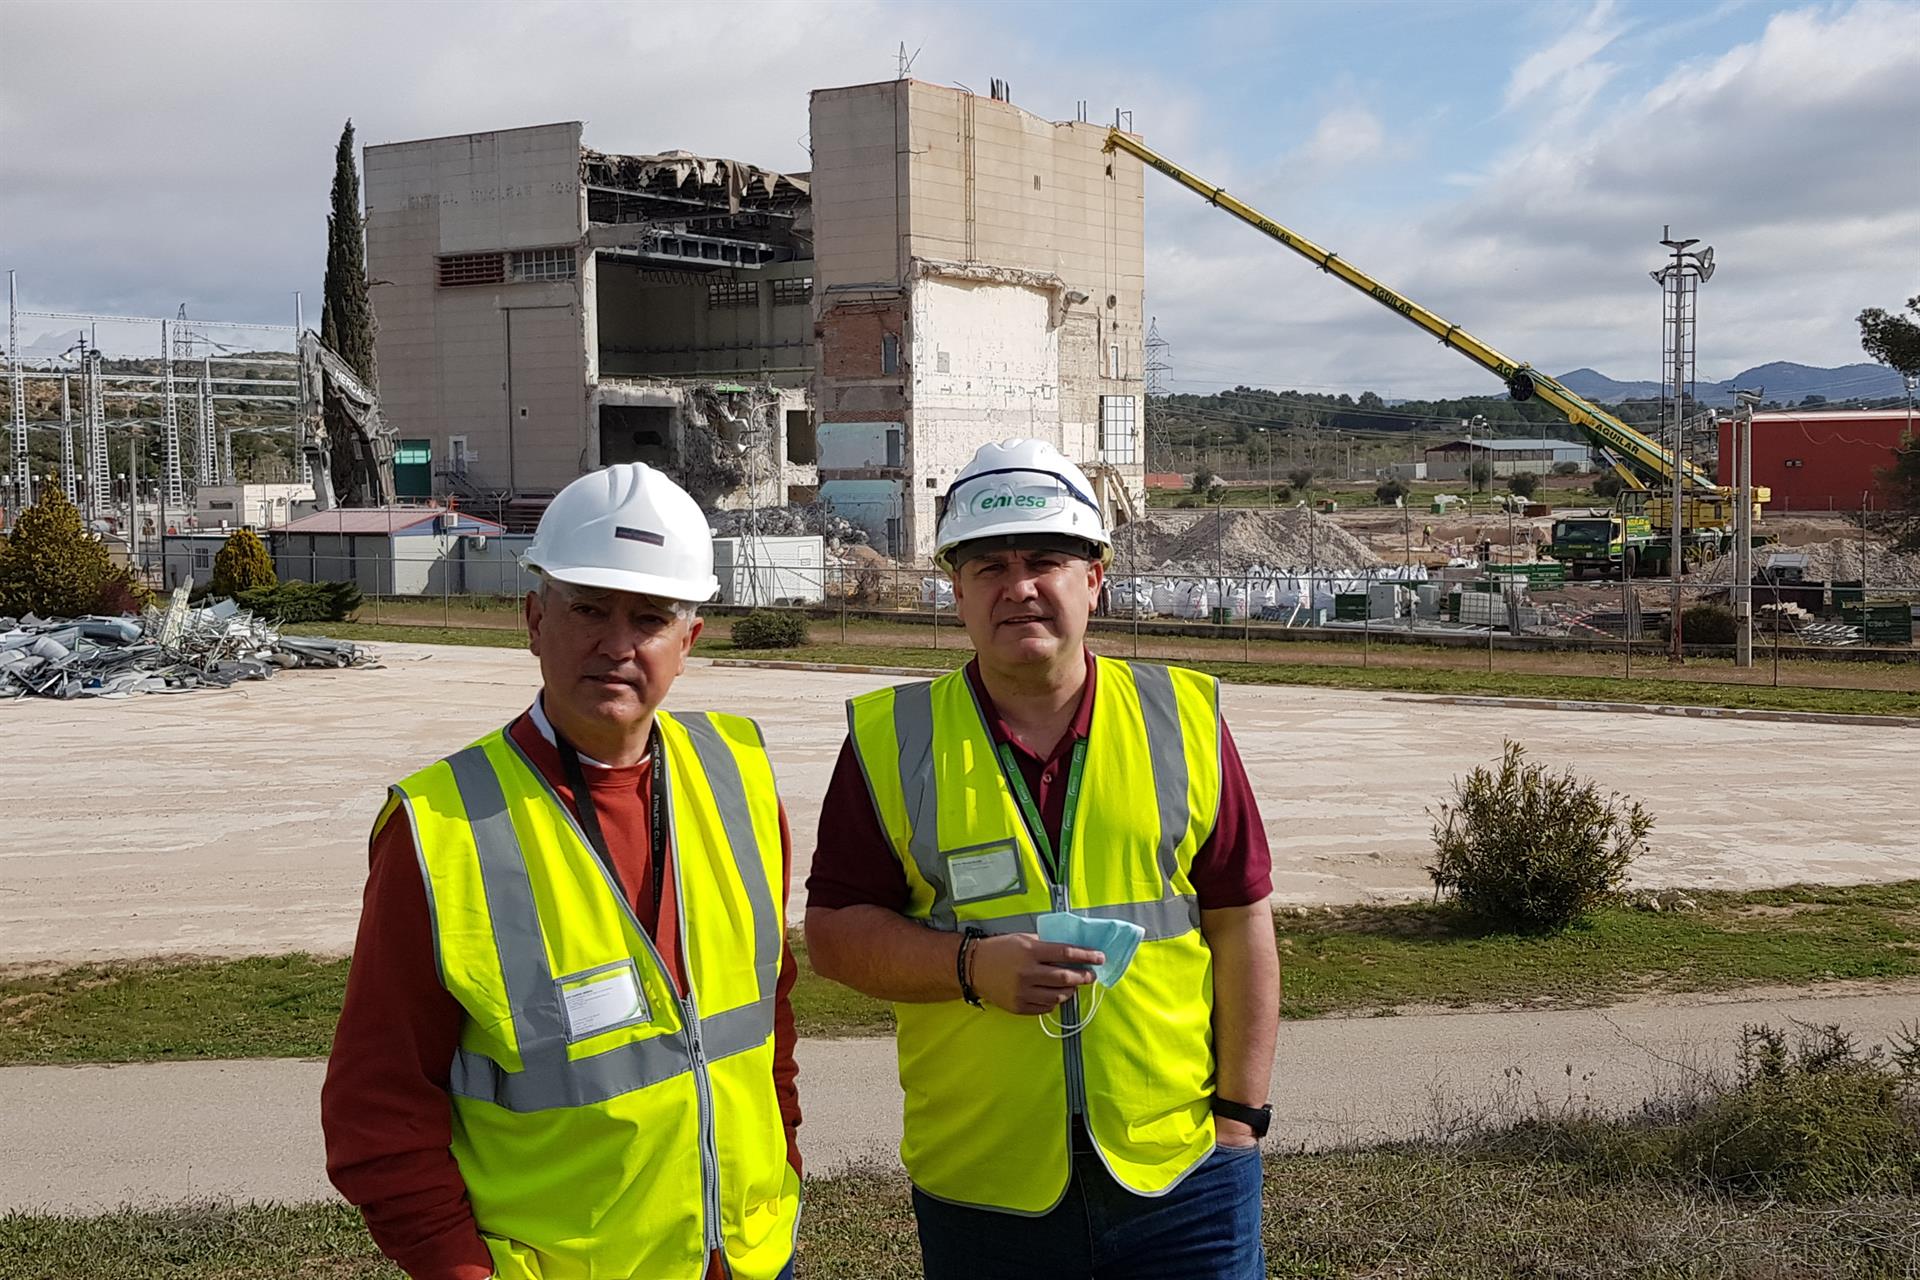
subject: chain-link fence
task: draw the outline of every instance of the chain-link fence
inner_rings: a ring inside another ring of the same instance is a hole
[[[1734,591],[1721,560],[1682,580],[1572,581],[1552,562],[1485,567],[1259,571],[1211,574],[1135,572],[1117,563],[1104,581],[1089,639],[1102,652],[1151,659],[1435,672],[1470,671],[1549,677],[1609,678],[1636,684],[1674,680],[1920,692],[1920,652],[1911,647],[1920,588],[1865,580],[1809,581],[1789,568],[1764,570],[1753,582],[1751,666],[1739,666]],[[930,565],[901,565],[865,551],[852,561],[815,547],[718,558],[721,593],[705,611],[715,638],[725,636],[730,616],[753,608],[798,609],[814,618],[813,643],[872,649],[965,649],[968,644],[947,575]],[[365,597],[355,621],[391,626],[524,630],[522,600],[535,578],[517,563],[525,538],[367,538],[348,548],[277,545],[276,566],[283,579],[353,582]],[[217,540],[167,539],[168,586],[209,581]],[[1677,600],[1681,624],[1678,648],[1671,627]]]

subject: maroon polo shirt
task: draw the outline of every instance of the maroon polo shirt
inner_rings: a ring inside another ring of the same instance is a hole
[[[867,904],[904,912],[910,897],[905,875],[880,824],[850,739],[843,746],[822,805],[818,840],[807,885],[808,906],[831,909]],[[1231,736],[1223,722],[1221,746],[1222,788],[1215,828],[1196,855],[1190,874],[1201,910],[1238,907],[1264,900],[1272,891],[1270,853],[1257,804]],[[1097,666],[1089,652],[1086,683],[1072,724],[1046,754],[1039,754],[1015,737],[999,714],[980,677],[977,659],[966,666],[965,675],[981,707],[992,741],[1009,744],[1051,839],[1057,847],[1064,817],[1068,772],[1074,743],[1088,736],[1093,711]]]

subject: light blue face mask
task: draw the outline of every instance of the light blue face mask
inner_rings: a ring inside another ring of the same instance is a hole
[[[1140,926],[1129,921],[1085,917],[1069,912],[1052,912],[1038,917],[1038,935],[1042,941],[1060,943],[1102,952],[1106,958],[1102,964],[1092,966],[1097,982],[1111,989],[1121,980],[1146,931]]]

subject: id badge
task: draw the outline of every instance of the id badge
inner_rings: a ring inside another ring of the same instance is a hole
[[[945,854],[952,900],[957,905],[1022,893],[1025,887],[1018,847],[1012,840],[953,851]]]
[[[609,1030],[650,1022],[651,1012],[640,986],[635,962],[628,960],[558,980],[567,1028],[569,1044]]]

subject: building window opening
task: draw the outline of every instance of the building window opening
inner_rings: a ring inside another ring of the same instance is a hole
[[[721,281],[708,284],[708,308],[713,309],[749,308],[758,306],[758,281]]]
[[[804,305],[810,303],[813,283],[811,277],[799,277],[797,278],[777,279],[772,282],[773,300],[775,306]]]
[[[473,285],[497,285],[505,282],[505,256],[499,252],[446,255],[437,258],[438,284],[442,287],[455,287]]]
[[[576,260],[574,251],[571,247],[515,251],[511,255],[511,279],[517,282],[570,281],[576,277]]]
[[[1116,464],[1132,464],[1137,462],[1136,402],[1133,396],[1101,396],[1100,400],[1101,416],[1101,454],[1106,461]]]
[[[883,335],[881,347],[881,370],[884,375],[894,375],[900,373],[900,341],[897,334],[888,333]]]
[[[602,466],[631,462],[642,462],[665,469],[673,461],[672,428],[674,409],[670,406],[637,406],[603,405],[599,408],[600,461]]]
[[[815,415],[810,409],[790,409],[785,412],[786,456],[788,462],[797,465],[816,465],[818,460],[817,433]]]

